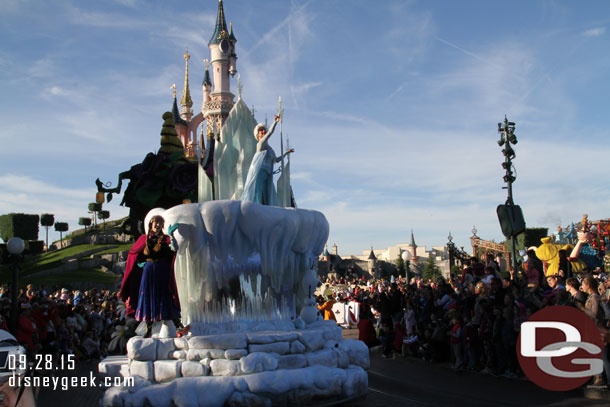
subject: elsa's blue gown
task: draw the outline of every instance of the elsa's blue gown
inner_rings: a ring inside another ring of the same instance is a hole
[[[273,181],[273,169],[274,163],[278,161],[274,151],[266,142],[273,132],[276,122],[274,122],[271,127],[263,142],[259,142],[260,147],[257,145],[257,150],[262,150],[256,152],[250,165],[241,199],[244,201],[250,201],[272,206],[280,206],[279,199]]]

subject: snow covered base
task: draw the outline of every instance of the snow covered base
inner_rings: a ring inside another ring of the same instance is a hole
[[[331,321],[316,321],[304,329],[245,332],[167,339],[158,339],[135,337],[128,342],[128,362],[118,369],[115,360],[100,362],[100,371],[110,375],[114,373],[135,377],[134,387],[113,387],[107,390],[102,401],[101,406],[279,406],[299,406],[313,404],[321,400],[336,401],[348,399],[366,394],[368,385],[367,370],[370,364],[369,350],[363,342],[355,340],[343,340],[340,327]]]

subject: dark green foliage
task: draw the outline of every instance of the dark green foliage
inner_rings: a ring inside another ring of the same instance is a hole
[[[86,217],[83,217],[79,218],[78,224],[85,227],[90,226],[92,222],[91,218]]]
[[[443,278],[440,270],[438,266],[436,266],[434,259],[431,254],[430,254],[425,264],[422,277],[427,280],[432,280],[436,281]]]
[[[64,232],[68,231],[69,227],[68,223],[64,222],[56,222],[55,225],[55,230],[59,232]]]
[[[399,254],[395,262],[396,268],[396,270],[398,274],[398,276],[403,277],[405,276],[405,271],[406,271],[405,267],[405,263],[401,255]]]
[[[103,210],[98,212],[98,218],[99,218],[103,220],[108,219],[110,216],[110,212],[106,210]]]
[[[60,247],[63,248],[63,232],[69,231],[68,230],[68,223],[62,222],[56,222],[55,225],[55,230],[59,232],[60,232]]]
[[[34,241],[29,241],[29,250],[30,254],[34,254],[34,255],[42,253],[44,248],[44,241],[38,240]]]
[[[157,153],[149,153],[142,162],[119,174],[118,185],[114,188],[108,188],[99,178],[95,181],[99,192],[106,193],[108,203],[114,194],[121,193],[123,181],[128,180],[130,184],[125,188],[121,205],[130,208],[129,219],[124,229],[136,237],[143,233],[142,223],[147,213],[155,207],[168,208],[181,204],[186,201],[197,202],[197,193],[198,165],[186,159],[181,142],[177,137],[171,112],[163,115],[164,122],[161,134],[161,147]],[[206,149],[208,155],[211,149]]]
[[[102,210],[102,205],[94,202],[88,204],[88,210],[91,212],[98,212]]]
[[[53,226],[54,222],[54,215],[52,214],[42,214],[40,217],[40,225],[43,226],[48,227]]]
[[[0,236],[5,242],[14,237],[19,237],[24,240],[38,240],[39,224],[38,226],[39,219],[39,215],[10,213],[10,214],[0,216]]]
[[[8,264],[9,260],[9,253],[8,251],[5,243],[0,243],[0,264]]]

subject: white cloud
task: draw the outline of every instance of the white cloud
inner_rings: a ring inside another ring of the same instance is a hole
[[[582,33],[584,36],[591,37],[597,37],[602,35],[605,34],[606,28],[604,27],[597,27],[599,28],[595,28],[587,30]]]
[[[60,86],[53,86],[46,88],[44,92],[43,93],[44,96],[58,96],[65,97],[72,96],[73,92]]]

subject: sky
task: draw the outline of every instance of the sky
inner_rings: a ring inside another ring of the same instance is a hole
[[[224,0],[224,10],[237,38],[237,68],[243,84],[242,99],[254,109],[258,122],[273,117],[280,96],[285,107],[283,133],[295,150],[291,160],[292,185],[298,206],[323,212],[330,223],[329,247],[336,243],[340,256],[409,242],[412,229],[418,246],[445,245],[450,231],[456,244],[469,251],[473,225],[482,239],[504,241],[495,211],[506,199],[497,125],[506,116],[516,124],[514,201],[522,208],[527,226],[555,228],[579,221],[586,212],[591,220],[610,218],[608,168],[610,127],[606,124],[610,102],[610,4],[606,1],[470,1]],[[191,91],[195,110],[202,102],[201,84],[218,5],[218,1],[104,0],[89,2],[73,0],[3,0],[0,4],[0,199],[0,213],[51,213],[75,230],[96,195],[95,178],[116,184],[118,175],[159,148],[163,112],[171,109],[173,82],[181,96],[184,80],[184,53],[188,47]],[[104,206],[114,220],[128,214],[117,196]],[[279,137],[273,136],[270,144],[279,152]],[[59,238],[58,233],[50,232],[50,240]]]

